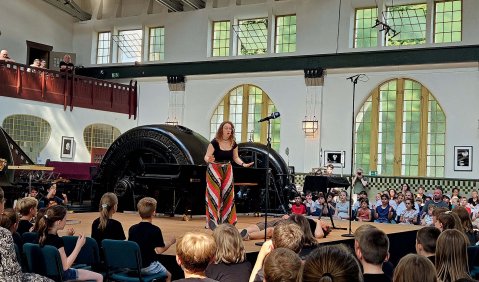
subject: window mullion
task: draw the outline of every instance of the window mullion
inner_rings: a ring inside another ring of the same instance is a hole
[[[402,148],[403,126],[403,120],[404,98],[404,79],[398,79],[397,82],[396,108],[395,138],[394,153],[393,176],[397,176],[401,175],[402,157]]]
[[[423,85],[421,88],[421,101],[420,124],[420,134],[419,147],[418,170],[418,176],[427,176],[427,153],[428,121],[428,112],[429,92]]]
[[[265,92],[263,90],[262,94],[262,98],[263,104],[262,102],[261,116],[263,117],[268,115],[268,106],[270,101]],[[263,122],[262,124],[261,122],[261,127],[260,142],[266,144],[267,142],[267,133],[268,127],[267,129],[268,123],[269,122]]]
[[[231,120],[230,115],[230,100],[231,92],[227,95],[226,95],[223,101],[224,103],[224,110],[223,121]]]
[[[379,86],[374,91],[372,99],[371,119],[371,123],[370,154],[370,171],[377,171],[378,159],[378,147],[379,125]]]
[[[242,115],[242,121],[241,142],[246,142],[248,139],[247,134],[248,136],[248,116],[249,96],[250,84],[245,84],[243,87],[243,94]]]

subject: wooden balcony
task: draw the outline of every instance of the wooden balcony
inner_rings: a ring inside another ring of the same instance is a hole
[[[71,112],[74,107],[78,107],[125,114],[136,119],[137,111],[137,82],[133,80],[127,85],[92,78],[45,69],[41,69],[15,63],[6,63],[2,61],[0,64],[0,96],[22,99],[54,104],[63,105],[65,112],[68,108]]]

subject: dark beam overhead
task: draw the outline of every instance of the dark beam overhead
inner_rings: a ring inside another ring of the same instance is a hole
[[[167,7],[169,11],[175,12],[179,12],[183,11],[183,4],[178,0],[155,0],[158,2],[163,5]]]
[[[378,51],[356,52],[337,54],[311,55],[301,56],[254,58],[255,59],[236,59],[216,61],[210,61],[175,63],[113,66],[105,66],[77,69],[77,74],[103,79],[124,78],[156,77],[180,74],[185,75],[201,75],[235,73],[273,72],[278,71],[290,71],[317,68],[327,69],[373,67],[433,64],[473,62],[479,62],[479,45],[471,45],[467,46],[423,48]]]
[[[183,3],[195,9],[201,9],[205,8],[205,1],[203,0],[182,0]]]
[[[72,0],[44,0],[44,1],[61,10],[67,13],[73,17],[80,20],[81,21],[86,21],[91,19],[92,18],[91,14],[88,13],[82,9]]]

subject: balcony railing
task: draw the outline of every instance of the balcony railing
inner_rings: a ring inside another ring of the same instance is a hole
[[[137,82],[133,80],[127,85],[56,71],[31,67],[22,64],[12,63],[0,62],[0,96],[22,99],[55,104],[63,105],[65,111],[69,108],[70,112],[76,107],[78,107],[127,114],[135,119],[137,114]]]

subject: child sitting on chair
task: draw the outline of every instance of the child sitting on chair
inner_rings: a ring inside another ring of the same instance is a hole
[[[141,222],[130,227],[129,232],[128,240],[136,242],[139,245],[142,259],[142,274],[147,275],[156,274],[162,272],[167,274],[166,282],[171,281],[171,273],[157,260],[157,255],[161,254],[167,250],[172,245],[176,242],[175,238],[171,239],[168,243],[165,244],[161,230],[161,229],[152,223],[152,219],[156,212],[157,202],[154,198],[148,197],[144,197],[137,203],[138,212],[141,218]]]

